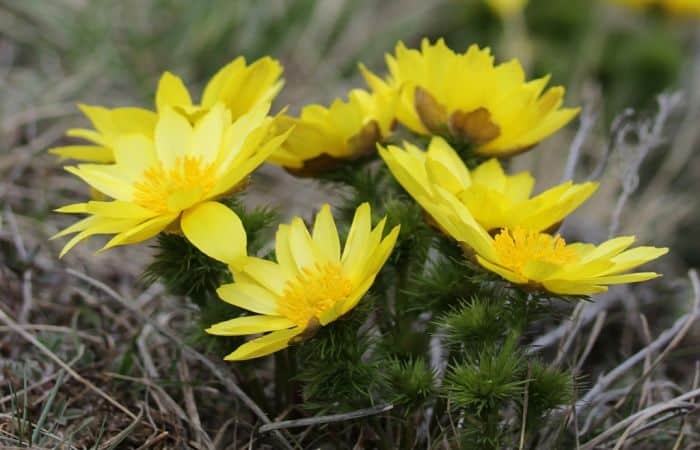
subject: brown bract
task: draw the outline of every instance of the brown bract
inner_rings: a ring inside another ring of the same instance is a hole
[[[460,143],[474,145],[481,145],[487,143],[500,136],[501,129],[492,119],[491,114],[484,106],[468,112],[457,110],[448,115],[446,108],[435,100],[433,96],[426,90],[420,87],[415,87],[414,104],[416,111],[422,122],[429,131],[438,135],[448,135],[454,140]]]

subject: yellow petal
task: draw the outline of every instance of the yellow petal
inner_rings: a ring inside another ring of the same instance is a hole
[[[499,275],[505,279],[512,282],[516,284],[525,284],[530,280],[512,271],[494,263],[482,257],[481,255],[477,254],[476,257],[478,262],[485,268]]]
[[[362,262],[361,258],[367,251],[366,246],[371,230],[371,212],[369,203],[365,202],[358,207],[355,213],[343,251],[341,261],[344,267],[351,267]]]
[[[175,75],[169,72],[165,72],[162,76],[158,84],[156,95],[156,106],[159,113],[163,112],[169,107],[173,107],[177,106],[186,108],[192,107],[192,103],[190,95],[182,80]]]
[[[80,242],[94,235],[118,233],[133,226],[139,222],[129,219],[120,219],[104,218],[95,216],[91,216],[78,222],[72,226],[52,237],[53,238],[80,231],[80,232],[71,239],[63,248],[60,253],[59,257],[62,257],[76,245]]]
[[[637,273],[633,273],[618,275],[598,277],[591,280],[597,284],[615,284],[632,283],[645,281],[661,277],[661,275],[657,273],[653,272],[639,272]]]
[[[288,277],[288,274],[283,270],[283,266],[274,262],[255,257],[246,258],[245,263],[241,270],[247,275],[253,279],[259,284],[279,296],[283,295]],[[279,261],[279,253],[277,257]]]
[[[223,106],[225,105],[218,103],[208,113],[197,122],[193,132],[193,152],[202,156],[202,163],[214,163],[218,157],[223,135],[224,129],[227,124],[230,120],[230,115]]]
[[[138,219],[145,219],[157,215],[157,213],[133,203],[115,200],[117,201],[91,201],[85,204],[85,211],[80,211],[104,217]]]
[[[192,141],[192,128],[187,119],[170,108],[165,108],[161,113],[155,131],[155,142],[158,158],[163,164],[166,169],[174,168],[176,160],[181,160],[190,153]]]
[[[277,302],[277,297],[268,290],[258,284],[240,281],[234,283],[224,284],[217,289],[217,294],[226,302],[238,307],[261,314],[270,315],[278,315]]]
[[[336,263],[340,261],[340,242],[336,226],[330,209],[330,205],[324,204],[315,219],[312,237],[316,248],[331,262]]]
[[[157,158],[153,141],[145,136],[136,134],[120,136],[115,140],[114,150],[114,158],[117,164],[124,170],[132,174],[133,179],[139,179],[147,169],[157,164]]]
[[[166,214],[168,215],[157,216],[118,234],[107,243],[100,251],[103,251],[116,246],[124,245],[144,241],[156,235],[162,231],[171,223],[177,219],[178,214]]]
[[[240,267],[242,260],[247,254],[247,236],[241,220],[232,210],[220,203],[211,201],[199,204],[183,212],[180,224],[183,232],[189,241],[207,256],[235,267]]]
[[[293,259],[299,272],[303,272],[303,269],[314,266],[317,262],[319,256],[315,250],[313,241],[302,219],[298,217],[294,217],[290,225],[289,232],[289,248]]]
[[[472,182],[476,184],[481,184],[487,186],[496,191],[505,192],[507,180],[506,176],[498,160],[493,158],[478,166],[472,173]]]
[[[286,348],[294,337],[302,333],[304,329],[299,327],[286,330],[276,331],[259,338],[250,341],[240,346],[233,352],[225,357],[224,359],[229,361],[246,360],[264,356]]]
[[[560,280],[547,280],[542,283],[547,291],[558,294],[567,295],[590,295],[607,291],[608,287],[599,285],[591,284],[587,282]]]
[[[79,203],[77,204],[73,204],[58,208],[53,211],[63,213],[88,213],[88,203]]]
[[[94,130],[84,129],[69,129],[65,132],[66,136],[80,138],[91,141],[101,146],[107,147],[111,146],[109,140],[102,134]]]
[[[113,165],[82,164],[77,167],[67,166],[65,170],[77,176],[94,188],[103,193],[115,199],[126,201],[130,201],[132,196],[133,189],[128,179],[128,174],[124,173],[121,169]]]
[[[291,278],[296,278],[300,273],[299,271],[290,247],[290,225],[285,224],[281,224],[276,232],[275,245],[275,254],[279,267],[286,277]]]
[[[215,324],[205,330],[208,334],[223,336],[234,336],[261,333],[286,329],[295,327],[295,323],[284,317],[279,316],[257,315],[252,316],[244,316],[221,322]]]
[[[636,238],[633,236],[624,236],[608,240],[594,248],[593,250],[585,254],[581,262],[584,263],[598,259],[610,258],[611,257],[618,254],[628,248],[634,243]]]
[[[101,146],[77,145],[73,145],[71,146],[65,146],[49,149],[49,153],[60,156],[61,158],[103,163],[110,163],[114,161],[114,155],[111,149]]]

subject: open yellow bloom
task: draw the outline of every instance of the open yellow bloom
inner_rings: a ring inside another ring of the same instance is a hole
[[[233,319],[215,324],[205,331],[211,334],[226,336],[243,335],[272,332],[243,344],[227,356],[225,360],[246,360],[270,354],[311,336],[321,326],[327,325],[354,308],[371,286],[394,246],[400,229],[396,227],[382,239],[385,218],[372,230],[370,207],[367,202],[357,209],[342,253],[337,230],[328,205],[324,205],[316,217],[312,234],[308,231],[302,220],[296,216],[289,225],[280,225],[276,237],[276,262],[248,256],[240,271],[234,271],[235,283],[221,286],[217,292],[224,301],[258,314]]]
[[[269,103],[261,103],[232,123],[230,111],[222,104],[215,105],[194,126],[182,115],[167,107],[159,116],[153,140],[141,134],[124,135],[115,141],[114,151],[116,162],[112,164],[83,164],[65,169],[114,200],[79,203],[60,208],[57,212],[90,214],[90,216],[61,231],[54,238],[70,234],[77,233],[63,248],[61,256],[79,242],[95,234],[117,234],[104,248],[144,241],[176,223],[182,215],[180,226],[187,238],[199,247],[208,238],[210,230],[221,220],[225,225],[234,221],[239,232],[230,239],[245,243],[245,233],[237,217],[224,205],[211,201],[237,190],[248,175],[264,161],[286,138],[286,134],[270,137],[273,119],[268,117]]]
[[[165,72],[159,82],[156,94],[156,109],[159,114],[169,108],[187,117],[193,124],[217,103],[223,103],[234,120],[253,109],[258,104],[271,102],[283,86],[283,81],[279,79],[283,69],[278,61],[268,57],[262,58],[247,66],[244,57],[238,57],[218,71],[207,84],[203,92],[201,103],[194,104],[187,88],[179,77],[169,72]],[[106,163],[113,162],[115,158],[113,149],[121,135],[138,133],[153,139],[157,117],[155,112],[141,108],[121,108],[109,109],[97,106],[79,105],[81,110],[91,122],[95,129],[71,129],[66,132],[68,136],[82,138],[92,142],[92,145],[74,145],[50,149],[51,153],[67,158],[85,161]]]
[[[477,223],[467,207],[452,194],[438,187],[439,202],[430,211],[449,235],[458,241],[469,253],[473,254],[480,265],[515,284],[523,285],[530,289],[542,290],[556,294],[569,295],[588,295],[606,291],[608,285],[645,281],[660,276],[653,272],[625,273],[668,252],[667,248],[643,247],[628,249],[634,241],[634,237],[621,237],[609,240],[597,246],[583,243],[568,244],[559,236],[521,227],[504,228],[494,238]],[[434,212],[442,209],[440,215]]]
[[[597,188],[597,183],[590,182],[581,184],[565,183],[530,198],[536,180],[527,171],[512,175],[506,175],[497,159],[490,159],[470,171],[455,151],[444,139],[437,137],[432,139],[426,152],[406,142],[403,149],[393,146],[378,150],[395,177],[408,193],[439,223],[442,209],[433,207],[442,200],[436,188],[443,189],[467,208],[481,227],[492,232],[502,228],[525,227],[532,230],[543,231],[553,228],[591,196]]]
[[[400,96],[397,108],[397,119],[413,131],[422,134],[448,136],[451,141],[470,146],[476,153],[499,157],[524,152],[565,125],[578,113],[579,109],[561,109],[564,87],[553,87],[544,92],[549,76],[526,82],[522,67],[517,60],[495,65],[490,50],[473,45],[464,54],[458,54],[448,48],[442,39],[433,44],[424,39],[420,50],[408,49],[401,43],[397,44],[395,56],[387,55],[386,60],[390,73],[385,82],[363,69],[368,84],[376,91],[394,90]]]
[[[268,162],[280,165],[298,175],[312,175],[331,167],[342,160],[359,158],[375,151],[377,142],[390,133],[395,111],[395,96],[372,94],[360,89],[354,89],[349,94],[347,103],[337,98],[328,108],[315,104],[304,107],[299,118],[284,116],[279,118],[277,124],[282,130],[294,126],[294,130],[279,150],[270,157]]]
[[[495,12],[503,17],[507,17],[511,16],[520,12],[524,9],[528,2],[528,0],[486,0],[486,4]]]

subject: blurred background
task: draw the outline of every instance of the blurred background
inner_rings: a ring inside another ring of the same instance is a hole
[[[243,54],[251,61],[267,54],[282,61],[286,83],[275,103],[275,110],[288,105],[292,114],[308,103],[328,103],[363,83],[356,66],[361,61],[378,74],[385,72],[383,58],[400,40],[415,48],[423,37],[434,40],[443,36],[452,49],[462,52],[472,43],[491,47],[498,61],[520,58],[530,79],[551,73],[551,85],[566,86],[566,105],[583,107],[581,116],[530,153],[512,160],[511,169],[530,169],[538,178],[538,191],[572,177],[577,181],[596,177],[602,184],[598,194],[565,224],[567,237],[599,241],[611,234],[637,234],[641,243],[671,247],[671,253],[656,270],[667,274],[663,289],[672,290],[689,268],[700,264],[700,125],[700,13],[668,11],[661,7],[638,8],[607,0],[531,0],[523,10],[499,9],[497,0],[241,0],[0,0],[0,303],[21,322],[70,326],[77,321],[87,321],[96,331],[122,325],[120,312],[106,325],[108,314],[92,292],[64,273],[66,266],[78,269],[116,288],[126,298],[136,298],[156,315],[170,304],[155,287],[145,292],[139,279],[147,246],[133,246],[93,256],[97,243],[79,246],[62,261],[56,260],[61,244],[47,239],[74,219],[53,213],[54,208],[86,198],[85,187],[62,170],[59,160],[45,151],[50,147],[75,142],[62,136],[66,129],[88,123],[75,106],[77,102],[110,106],[152,106],[156,82],[165,69],[179,74],[196,93],[220,66]],[[276,167],[266,166],[256,174],[247,203],[279,205],[287,216],[295,212],[308,216],[324,200],[336,194],[313,182],[295,179]],[[0,335],[0,385],[22,384],[22,372],[40,380],[43,362],[5,329]],[[630,308],[653,314],[652,332],[664,328],[687,306],[687,300],[660,302],[649,295]],[[118,371],[120,342],[137,338],[127,331],[105,345],[110,358],[87,345],[91,360],[101,371]],[[39,327],[37,333],[68,361],[75,356],[74,348],[59,331]],[[640,328],[636,325],[623,332],[620,342],[634,342]],[[177,322],[183,318],[171,312],[163,320]],[[8,411],[8,402],[0,397],[0,411]],[[26,307],[27,288],[34,303]]]

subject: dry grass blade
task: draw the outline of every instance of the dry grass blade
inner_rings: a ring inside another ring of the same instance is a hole
[[[272,423],[266,413],[235,383],[230,378],[231,375],[227,376],[208,358],[195,350],[180,339],[164,327],[161,326],[140,311],[115,291],[105,284],[81,272],[71,269],[67,269],[67,273],[84,281],[101,290],[115,300],[121,305],[134,314],[142,321],[152,326],[154,329],[177,345],[177,347],[202,364],[217,377],[222,384],[233,394],[249,407],[258,418],[266,424]],[[290,449],[294,448],[285,436],[278,432],[274,434],[286,448]]]
[[[660,354],[645,374],[646,375],[662,360],[666,357],[671,350],[684,338],[690,328],[700,315],[700,284],[696,270],[689,270],[689,276],[693,289],[693,305],[690,312],[677,319],[673,326],[665,331],[660,335],[650,344],[633,355],[606,375],[600,378],[596,383],[575,406],[579,409],[597,401],[598,397],[613,383],[621,377],[636,365],[641,362],[650,354],[658,351],[665,346],[667,346],[665,350]],[[641,379],[646,378],[643,375]]]
[[[608,428],[602,433],[582,445],[581,449],[586,450],[595,448],[600,444],[608,440],[611,436],[624,429],[632,430],[636,426],[644,422],[651,417],[667,412],[682,409],[688,410],[693,405],[690,401],[700,396],[700,388],[689,392],[665,402],[651,406],[628,417]]]
[[[88,380],[84,378],[71,367],[57,356],[34,336],[22,328],[13,320],[8,316],[4,309],[0,307],[0,320],[3,322],[15,332],[19,334],[33,345],[68,373],[72,377],[81,383],[134,420],[138,417],[127,408],[105,392]]]
[[[268,424],[261,426],[259,430],[261,432],[275,431],[280,429],[318,425],[345,421],[382,413],[392,410],[394,406],[391,404],[388,404],[375,407],[357,410],[347,413],[330,415],[299,419],[282,421]]]

